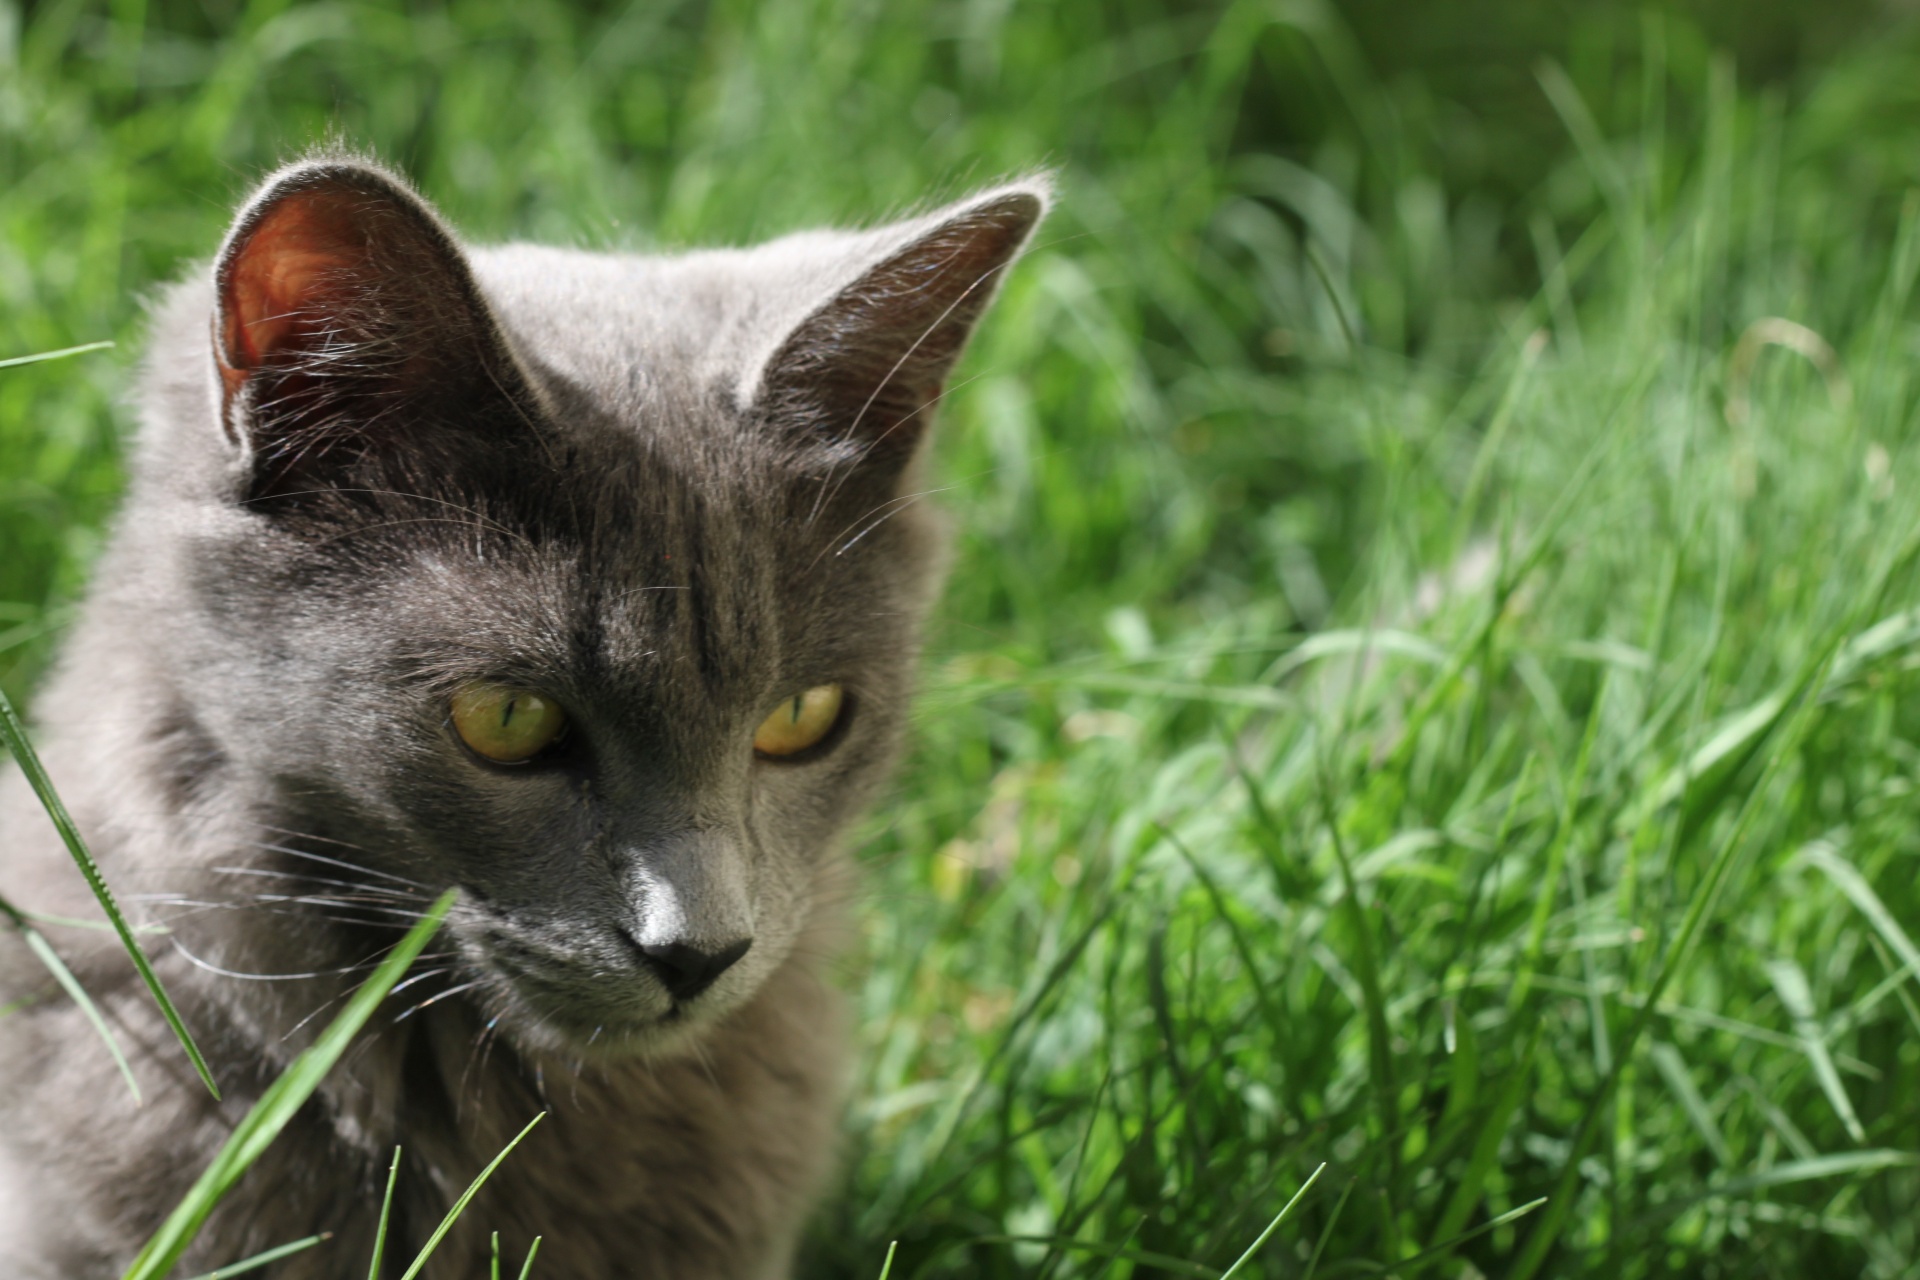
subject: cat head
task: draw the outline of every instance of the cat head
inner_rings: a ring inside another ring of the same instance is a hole
[[[181,787],[236,786],[262,824],[398,883],[463,890],[450,927],[479,1005],[522,1043],[576,1052],[665,1049],[747,1001],[803,940],[834,839],[885,775],[900,734],[920,629],[940,568],[939,525],[920,504],[919,457],[954,360],[1048,203],[1044,182],[1019,181],[877,230],[796,235],[755,248],[642,258],[520,246],[464,248],[422,198],[387,170],[355,158],[321,157],[275,173],[240,210],[216,263],[196,411],[147,446],[147,502],[170,507],[184,618],[173,680],[216,764]]]

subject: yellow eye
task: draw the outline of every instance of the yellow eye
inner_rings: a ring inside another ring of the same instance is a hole
[[[784,757],[794,755],[820,742],[839,720],[843,703],[843,690],[837,683],[815,687],[795,695],[779,705],[762,723],[755,733],[753,744],[756,751],[768,757]]]
[[[532,692],[486,682],[476,682],[462,687],[451,698],[451,718],[456,731],[468,747],[484,758],[502,764],[522,764],[553,743],[567,725],[566,715],[552,700]]]

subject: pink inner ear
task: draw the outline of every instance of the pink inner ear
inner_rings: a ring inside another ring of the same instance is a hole
[[[263,215],[229,264],[222,301],[221,373],[229,393],[236,391],[249,372],[268,364],[274,355],[294,347],[335,307],[351,273],[366,264],[365,237],[358,230],[349,202],[332,193],[302,193],[289,196]]]

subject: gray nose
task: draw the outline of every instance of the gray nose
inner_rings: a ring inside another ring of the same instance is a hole
[[[638,948],[648,966],[677,1002],[690,1001],[709,988],[717,978],[747,953],[751,945],[750,937],[711,950],[679,942],[641,944]]]

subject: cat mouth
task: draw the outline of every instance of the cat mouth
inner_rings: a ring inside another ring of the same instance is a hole
[[[696,1019],[690,1007],[653,988],[639,972],[617,973],[538,961],[491,948],[478,965],[491,1020],[503,1030],[534,1047],[575,1052],[622,1053],[660,1049],[683,1036]]]
[[[476,902],[454,928],[466,978],[474,986],[466,997],[487,1025],[528,1050],[605,1058],[660,1054],[683,1047],[736,1003],[727,993],[702,984],[697,991],[677,993],[618,928],[552,928],[542,921],[523,919]]]

